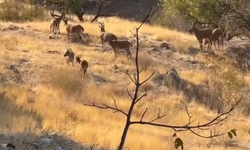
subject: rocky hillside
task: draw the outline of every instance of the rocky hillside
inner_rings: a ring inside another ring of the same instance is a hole
[[[120,50],[120,54],[116,59],[110,46],[106,44],[106,51],[103,51],[100,41],[98,23],[82,22],[76,21],[71,24],[81,24],[84,28],[85,41],[77,43],[69,42],[65,31],[65,26],[61,24],[61,33],[58,38],[53,37],[49,32],[50,21],[12,23],[0,22],[0,41],[0,128],[1,132],[0,144],[14,143],[20,150],[28,144],[32,148],[39,145],[45,149],[61,148],[66,149],[80,149],[81,145],[86,145],[89,150],[89,145],[98,144],[96,149],[107,150],[116,149],[119,142],[124,125],[125,117],[118,113],[86,107],[83,103],[109,104],[113,106],[112,96],[116,99],[117,107],[125,111],[127,110],[131,101],[126,90],[132,93],[134,89],[134,85],[125,73],[127,71],[132,74],[135,69],[134,63],[135,53],[135,37],[129,32],[135,30],[139,23],[113,17],[115,18],[99,18],[106,24],[106,30],[115,34],[120,39],[127,39],[134,45],[131,49],[132,57],[127,59],[125,52]],[[245,150],[250,148],[249,117],[241,114],[249,115],[249,95],[250,75],[245,73],[238,69],[234,62],[235,52],[243,47],[236,47],[239,41],[226,42],[224,49],[213,49],[213,52],[199,51],[198,44],[194,36],[168,29],[145,24],[140,31],[140,41],[139,64],[142,71],[140,75],[141,79],[147,79],[149,75],[155,72],[153,78],[140,88],[139,95],[148,92],[148,96],[138,103],[133,112],[133,119],[139,120],[144,111],[149,109],[145,119],[150,120],[158,114],[159,108],[166,114],[166,118],[160,121],[167,124],[186,124],[188,119],[184,106],[187,106],[191,115],[195,118],[194,125],[211,120],[222,107],[225,109],[234,102],[234,98],[243,95],[244,99],[237,110],[222,124],[216,127],[216,131],[225,132],[229,129],[236,128],[240,136],[233,140],[225,135],[213,140],[204,140],[188,132],[178,133],[185,143],[186,149],[204,149],[213,150],[226,148],[230,149]],[[133,126],[129,131],[125,147],[132,150],[173,149],[173,130],[143,126]],[[90,63],[86,78],[80,75],[80,64],[67,65],[63,54],[68,47]],[[47,143],[54,140],[53,144]],[[234,51],[230,50],[235,47]]]

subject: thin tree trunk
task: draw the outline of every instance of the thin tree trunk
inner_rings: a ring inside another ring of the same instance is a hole
[[[125,143],[126,138],[129,128],[130,124],[127,120],[127,122],[124,128],[120,143],[118,149],[118,150],[122,150]]]

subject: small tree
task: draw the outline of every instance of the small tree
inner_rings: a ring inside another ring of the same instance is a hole
[[[86,12],[86,10],[95,10],[96,8],[96,14],[94,18],[93,18],[91,22],[93,22],[99,17],[109,17],[114,15],[107,14],[106,11],[105,9],[104,11],[104,7],[110,4],[109,0],[92,1],[88,0],[42,0],[44,1],[44,5],[48,7],[53,10],[55,9],[54,6],[58,7],[57,9],[62,12],[64,12],[67,14],[72,14],[76,15],[80,22],[84,21],[83,16]]]
[[[141,86],[145,84],[154,74],[153,72],[145,81],[140,81],[140,74],[142,71],[139,67],[138,57],[140,44],[139,33],[140,29],[149,17],[153,15],[156,11],[151,7],[147,15],[140,25],[136,29],[136,33],[131,33],[135,36],[136,40],[136,44],[135,65],[136,69],[134,78],[127,70],[126,74],[129,78],[135,85],[135,89],[133,95],[127,90],[128,95],[131,99],[130,107],[127,112],[117,107],[116,101],[113,97],[114,106],[112,106],[105,104],[98,105],[94,103],[90,104],[83,104],[86,106],[97,107],[95,108],[113,110],[114,112],[118,112],[122,114],[126,117],[126,121],[118,148],[118,150],[122,150],[124,146],[126,140],[127,134],[131,125],[146,125],[165,128],[172,129],[174,132],[180,132],[188,131],[199,137],[204,138],[212,138],[224,135],[222,133],[216,132],[210,132],[210,136],[206,136],[196,132],[196,130],[209,130],[211,131],[211,127],[215,126],[221,123],[226,119],[228,114],[234,110],[241,100],[241,98],[228,110],[224,112],[218,112],[218,115],[211,120],[205,123],[196,125],[192,125],[193,120],[186,106],[186,112],[189,119],[187,123],[183,125],[173,125],[160,123],[156,122],[162,119],[166,116],[166,114],[162,114],[160,108],[156,117],[151,119],[152,120],[145,121],[144,118],[147,113],[148,109],[147,107],[141,116],[139,120],[131,120],[131,117],[133,114],[134,107],[148,94],[147,92],[141,95],[139,93]],[[176,133],[172,136],[176,136],[175,144],[175,148],[181,147],[183,150],[183,141],[175,135]],[[228,132],[228,136],[231,137],[236,134],[236,130],[233,129]]]

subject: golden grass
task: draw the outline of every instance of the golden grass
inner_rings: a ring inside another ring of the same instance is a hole
[[[22,132],[27,128],[34,130],[47,130],[57,132],[68,136],[76,141],[89,144],[96,143],[107,149],[115,149],[118,145],[125,122],[125,117],[120,114],[84,106],[83,103],[102,103],[113,104],[112,96],[116,99],[118,107],[127,111],[131,101],[126,92],[126,87],[132,92],[134,86],[125,74],[121,72],[114,73],[114,64],[122,71],[135,69],[133,59],[129,59],[124,56],[114,57],[113,51],[102,53],[100,47],[94,47],[68,43],[62,40],[66,35],[61,35],[59,40],[51,40],[41,37],[41,39],[27,34],[5,34],[0,39],[0,47],[2,50],[0,53],[0,64],[6,65],[10,63],[18,63],[18,58],[26,57],[32,65],[25,68],[25,65],[21,71],[30,73],[26,76],[32,78],[35,73],[40,80],[22,87],[17,86],[3,87],[0,88],[0,95],[1,101],[5,101],[6,106],[13,105],[7,118],[8,126],[1,121],[0,129],[15,132]],[[184,96],[181,92],[170,95],[166,91],[155,93],[156,88],[150,80],[147,84],[142,87],[142,91],[149,91],[149,95],[134,108],[133,120],[138,120],[146,108],[150,108],[149,112],[145,118],[149,120],[156,116],[159,108],[168,115],[160,122],[180,125],[185,124],[188,118],[185,111],[184,104]],[[173,149],[173,144],[174,138],[172,138],[173,130],[138,125],[130,128],[125,146],[132,150],[152,150]],[[148,38],[154,42],[159,41],[166,41],[172,44],[179,50],[187,51],[189,47],[196,43],[194,37],[186,34],[164,28],[147,25],[144,25],[140,31],[143,38]],[[139,23],[111,17],[112,18],[98,20],[105,22],[106,30],[114,33],[120,37],[128,37],[131,41],[133,38],[130,31],[135,29]],[[221,150],[225,146],[223,142],[228,140],[227,136],[219,137],[220,144],[210,147],[206,146],[212,141],[199,138],[187,132],[177,134],[184,140],[186,149],[198,150],[198,149]],[[73,68],[71,65],[67,66],[62,55],[63,51],[70,47],[89,62],[89,78],[82,78],[79,76],[79,66],[77,63]],[[249,129],[245,126],[250,122],[239,114],[234,113],[225,124],[220,126],[222,131],[227,131],[230,127],[235,127],[241,135],[237,140],[249,139]],[[140,54],[140,67],[145,69],[140,75],[141,80],[145,80],[153,71],[163,73],[168,69],[161,64],[154,62],[148,55]],[[193,102],[188,104],[191,114],[196,117],[196,122],[204,122],[212,118],[216,114]],[[183,70],[179,73],[184,79],[195,84],[198,84],[206,78],[204,72],[198,71]],[[38,36],[43,34],[47,36],[49,27],[49,21],[43,22],[32,22],[17,24],[21,26],[30,26],[31,29],[39,30]],[[100,44],[99,37],[99,29],[97,23],[81,23],[84,27],[86,32],[94,37],[93,44]],[[105,78],[107,82],[99,84],[91,78],[93,76]],[[45,53],[49,50],[56,50],[60,52],[60,55],[52,55]],[[15,113],[18,108],[22,108],[19,115]],[[23,54],[22,50],[28,50],[28,54]],[[33,127],[34,122],[41,127]],[[63,24],[61,31],[65,33]],[[0,70],[5,70],[0,65]],[[30,94],[30,88],[34,93]],[[4,116],[0,115],[2,121]],[[2,23],[6,25],[10,23]],[[6,94],[2,93],[6,90]]]

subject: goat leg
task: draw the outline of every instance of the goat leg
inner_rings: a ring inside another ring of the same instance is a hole
[[[203,51],[202,42],[202,40],[199,41],[201,51]]]

